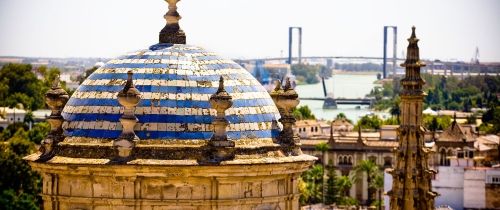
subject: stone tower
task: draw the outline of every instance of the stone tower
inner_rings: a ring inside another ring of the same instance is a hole
[[[428,159],[430,150],[424,147],[424,130],[422,126],[422,108],[424,95],[422,87],[425,83],[421,77],[420,72],[420,68],[426,65],[419,59],[418,39],[415,34],[415,27],[413,27],[411,36],[408,40],[407,55],[406,61],[400,66],[405,67],[405,77],[400,81],[403,89],[400,94],[401,98],[401,115],[400,119],[401,123],[398,131],[399,141],[399,146],[395,152],[396,160],[395,169],[388,171],[393,177],[393,181],[392,190],[388,192],[390,199],[390,210],[427,210],[434,209],[434,199],[437,194],[431,190],[431,179],[435,172],[428,167]]]
[[[292,210],[299,209],[298,181],[301,173],[309,168],[317,158],[301,153],[299,141],[292,131],[295,120],[290,111],[299,103],[298,96],[288,83],[283,90],[270,94],[251,74],[233,61],[199,47],[185,44],[185,36],[178,24],[180,16],[176,10],[177,0],[167,0],[170,10],[165,16],[168,25],[160,32],[159,43],[111,60],[88,77],[70,97],[60,87],[57,82],[46,95],[47,103],[53,111],[49,119],[52,129],[39,152],[26,157],[33,169],[41,174],[43,181],[42,199],[45,210],[74,209],[82,210],[145,209],[239,210],[252,209]]]

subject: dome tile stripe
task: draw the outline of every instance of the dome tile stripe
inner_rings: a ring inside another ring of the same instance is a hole
[[[142,92],[141,99],[146,100],[158,100],[162,99],[173,100],[183,100],[204,101],[209,99],[212,94],[188,93],[176,93],[154,92]],[[75,92],[71,97],[79,99],[85,98],[108,99],[116,99],[118,92],[94,91],[84,92]],[[269,94],[264,92],[245,92],[241,93],[232,93],[233,100],[248,99],[264,99],[269,97]]]
[[[209,140],[213,134],[213,131],[207,132],[202,132],[198,131],[194,132],[184,131],[176,132],[178,131],[136,131],[137,136],[141,139],[170,139],[189,140],[200,139]],[[102,138],[113,139],[120,135],[121,130],[108,130],[84,129],[65,129],[65,135],[70,136],[79,137]],[[228,131],[227,133],[229,138],[233,140],[244,139],[253,139],[276,138],[279,134],[279,130],[260,130],[258,131]]]
[[[189,131],[193,132],[200,131],[205,131],[210,132],[214,129],[211,124],[184,123],[175,122],[177,123],[140,123],[136,124],[135,129],[145,131]],[[82,127],[89,129],[106,130],[121,130],[121,125],[119,122],[101,121],[72,121],[63,125],[64,129],[74,129]],[[273,124],[269,122],[259,122],[257,123],[235,123],[228,126],[228,131],[248,131],[269,130],[273,129]]]
[[[215,116],[216,112],[212,109],[194,108],[188,108],[166,107],[138,107],[134,110],[136,115],[149,114],[160,114],[193,115],[210,115]],[[104,113],[111,114],[123,114],[123,108],[114,106],[69,106],[69,105],[64,108],[64,114],[80,114],[78,113],[85,114],[89,113],[100,114]],[[274,114],[279,110],[274,106],[260,106],[256,107],[249,107],[231,108],[226,111],[226,114],[230,115],[253,114],[265,114],[269,113]]]
[[[212,94],[217,91],[217,87],[191,87],[169,86],[165,86],[143,85],[136,85],[136,88],[142,92],[149,92],[172,93],[193,93],[193,92],[201,94]],[[124,87],[120,86],[93,85],[81,85],[78,90],[81,92],[104,91],[119,92]],[[241,85],[239,86],[229,86],[225,88],[228,93],[255,92],[261,92],[263,88],[252,86],[245,86]]]
[[[160,99],[158,100],[141,100],[138,106],[151,106],[168,107],[191,108],[210,108],[210,105],[208,101],[178,100],[170,100]],[[71,98],[67,103],[67,105],[74,106],[97,106],[101,105],[106,106],[121,106],[116,99],[107,99],[85,98]],[[270,106],[275,103],[269,98],[264,98],[262,99],[246,99],[234,100],[232,107],[239,108],[243,107],[264,106]]]
[[[134,80],[134,84],[138,85],[138,86],[142,85],[161,86],[170,86],[191,87],[218,87],[218,81],[208,81],[210,80],[202,81],[197,81],[175,80],[151,80],[137,79],[139,80]],[[119,79],[104,79],[102,80],[87,80],[82,83],[82,85],[98,85],[123,86],[127,80]],[[258,86],[254,88],[262,88],[262,90],[266,90],[262,87],[257,87],[261,85],[258,81],[254,80],[225,80],[225,86],[238,86],[242,85],[251,86]]]
[[[192,123],[204,123],[211,124],[213,116],[209,115],[184,115],[180,114],[170,115],[149,114],[147,115],[136,115],[140,122],[152,122],[171,123],[175,122]],[[122,114],[66,114],[66,113],[62,116],[68,121],[81,121],[98,120],[113,121],[118,122]],[[242,123],[247,122],[249,123],[266,121],[271,121],[277,116],[274,114],[246,114],[244,115],[228,115],[227,118],[230,123]]]
[[[141,93],[141,100],[135,110],[135,114],[139,121],[134,128],[140,139],[185,140],[208,140],[213,133],[211,124],[216,113],[211,107],[209,101],[210,96],[217,91],[220,77],[224,77],[224,86],[226,90],[233,98],[233,106],[226,111],[226,117],[229,121],[228,132],[229,137],[234,140],[243,139],[264,139],[275,138],[280,130],[277,121],[279,114],[277,108],[267,92],[253,76],[233,61],[221,58],[211,52],[207,52],[202,48],[186,45],[175,45],[168,47],[152,47],[148,50],[139,50],[110,61],[87,78],[67,102],[62,114],[65,120],[64,126],[68,137],[106,138],[114,139],[119,136],[122,128],[119,120],[123,113],[123,108],[118,104],[117,93],[122,90],[127,78],[127,71],[133,71],[133,84]]]

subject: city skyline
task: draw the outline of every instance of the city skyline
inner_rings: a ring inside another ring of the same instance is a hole
[[[491,0],[471,1],[424,1],[420,2],[400,1],[321,1],[317,0],[305,2],[296,0],[286,1],[252,1],[246,0],[232,1],[228,0],[206,1],[183,0],[179,4],[179,11],[183,18],[180,23],[187,36],[187,43],[203,47],[229,58],[257,58],[287,56],[288,26],[301,26],[303,30],[303,56],[369,56],[382,57],[383,25],[394,25],[398,27],[398,58],[402,55],[412,24],[418,28],[421,39],[425,40],[420,46],[425,59],[456,59],[468,62],[474,55],[477,46],[480,51],[480,62],[500,61],[500,29],[496,20],[500,19],[500,2]],[[100,1],[94,0],[76,0],[72,1],[48,0],[43,2],[32,0],[0,0],[0,27],[3,31],[0,37],[0,56],[57,57],[115,57],[130,51],[147,48],[158,41],[158,33],[166,22],[162,17],[167,10],[167,4],[160,0],[149,1],[117,0]],[[419,15],[409,15],[408,10],[420,11]],[[390,40],[388,49],[392,48]]]

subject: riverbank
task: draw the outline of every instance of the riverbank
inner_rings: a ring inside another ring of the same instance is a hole
[[[346,75],[376,75],[382,72],[376,71],[351,71],[339,70],[335,70],[334,68],[333,73],[333,74]]]
[[[339,98],[364,98],[372,90],[375,85],[374,83],[377,79],[376,72],[373,74],[335,74],[330,78],[325,81],[326,87],[328,94],[333,93],[334,97]],[[314,101],[302,100],[299,105],[300,106],[308,105],[315,116],[319,119],[332,120],[338,113],[344,113],[347,117],[355,122],[360,118],[365,115],[373,113],[378,115],[383,118],[390,115],[386,112],[372,111],[368,106],[364,105],[359,106],[355,105],[339,105],[337,109],[323,109],[323,101]],[[297,85],[296,90],[300,97],[324,97],[323,88],[321,83],[314,84]]]

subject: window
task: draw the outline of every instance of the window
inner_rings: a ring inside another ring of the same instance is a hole
[[[467,157],[469,158],[473,158],[474,156],[474,155],[473,151],[467,151],[467,155],[468,153]]]
[[[439,164],[441,166],[450,166],[450,160],[446,157],[448,156],[446,151],[444,150],[446,149],[442,149],[440,152],[440,153],[439,157],[440,155]]]
[[[311,128],[311,132],[314,132],[314,128],[312,126]]]
[[[500,184],[500,175],[496,175],[494,176],[489,176],[487,180],[487,183],[490,184]]]
[[[460,158],[464,158],[464,152],[462,151],[458,151],[457,153],[457,157]]]
[[[392,158],[390,157],[384,157],[384,167],[391,167],[392,165]]]

